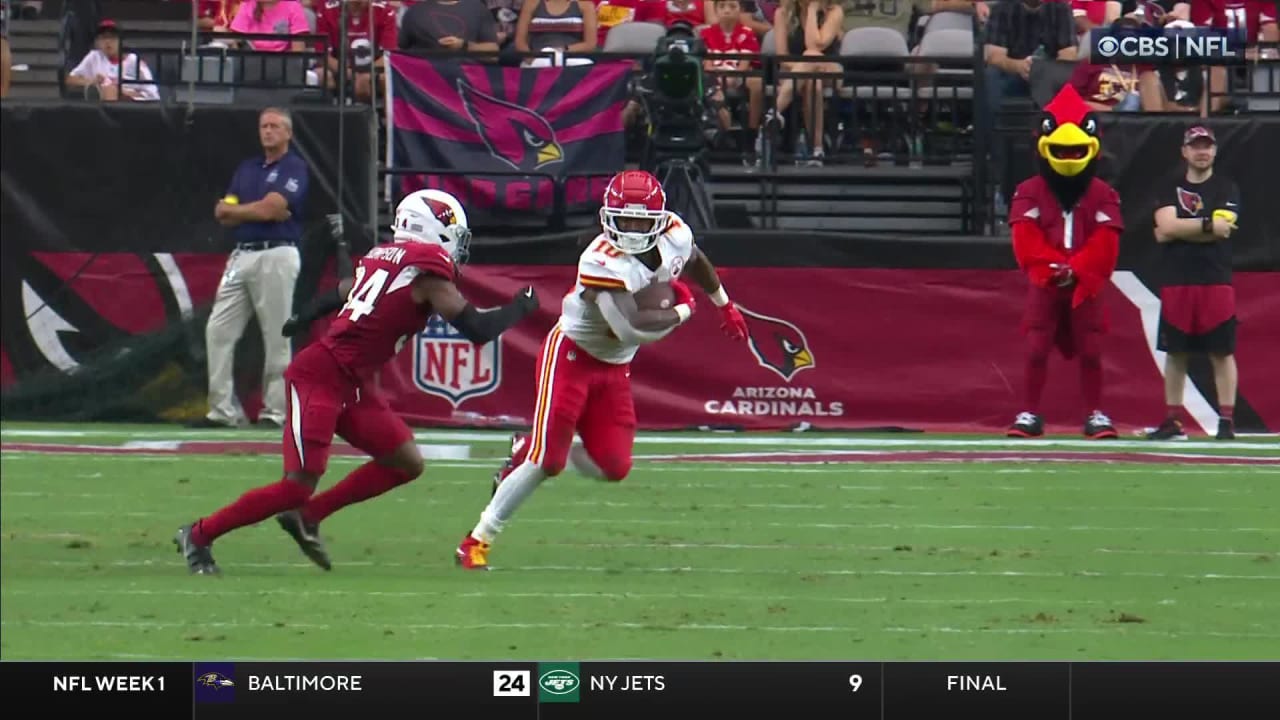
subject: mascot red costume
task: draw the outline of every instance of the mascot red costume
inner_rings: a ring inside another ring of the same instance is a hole
[[[1044,435],[1044,424],[1038,409],[1046,381],[1049,355],[1055,347],[1068,359],[1078,358],[1085,413],[1084,436],[1096,439],[1117,437],[1111,420],[1100,410],[1102,383],[1101,345],[1107,323],[1100,294],[1108,284],[1117,261],[1122,222],[1118,193],[1095,175],[1100,146],[1098,121],[1078,93],[1069,84],[1046,106],[1038,130],[1039,173],[1019,185],[1011,203],[1009,216],[1014,254],[1030,284],[1022,327],[1029,343],[1024,382],[1024,408],[1008,431],[1008,436],[1029,438]]]

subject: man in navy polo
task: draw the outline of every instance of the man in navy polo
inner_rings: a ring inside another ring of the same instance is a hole
[[[291,312],[292,296],[300,265],[298,245],[302,234],[303,207],[309,186],[309,170],[304,160],[290,148],[292,125],[288,111],[269,107],[259,115],[259,134],[264,154],[244,160],[235,172],[226,194],[216,205],[215,218],[230,230],[237,246],[229,258],[215,298],[206,331],[209,413],[194,425],[202,427],[226,427],[246,424],[246,414],[235,396],[233,378],[234,349],[252,314],[256,313],[264,343],[263,407],[256,421],[283,427],[286,400],[283,373],[291,358],[290,343],[279,331]]]

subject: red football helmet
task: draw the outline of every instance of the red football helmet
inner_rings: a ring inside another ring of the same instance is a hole
[[[668,213],[665,209],[666,195],[658,179],[646,171],[630,170],[619,173],[612,178],[604,193],[604,203],[600,212],[601,222],[607,241],[620,251],[630,254],[641,254],[653,248],[666,225]]]

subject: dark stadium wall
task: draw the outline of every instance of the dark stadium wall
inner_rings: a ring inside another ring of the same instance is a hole
[[[3,107],[3,265],[0,367],[4,417],[185,419],[204,412],[203,322],[229,249],[209,211],[238,160],[256,150],[253,109],[201,108],[189,119],[181,109],[23,106]],[[699,241],[724,272],[726,286],[752,315],[753,343],[738,346],[721,337],[709,304],[669,341],[641,352],[633,374],[639,418],[643,427],[997,429],[1016,412],[1022,349],[1017,315],[1025,285],[1004,239],[816,235],[800,244],[789,234],[758,232],[709,233]],[[496,304],[520,283],[533,282],[544,297],[544,310],[501,342],[476,351],[440,325],[429,328],[382,376],[398,408],[417,424],[480,426],[527,424],[532,402],[534,353],[571,283],[578,245],[571,236],[501,237],[491,232],[478,236],[463,287],[482,304]],[[1154,423],[1163,411],[1160,369],[1152,349],[1155,257],[1150,222],[1156,185],[1176,170],[1182,121],[1151,120],[1109,127],[1107,141],[1128,224],[1120,270],[1106,296],[1112,329],[1107,349],[1105,408],[1126,428]],[[1237,178],[1244,194],[1245,219],[1234,243],[1240,304],[1241,430],[1280,430],[1280,388],[1267,381],[1280,348],[1279,204],[1269,202],[1268,167],[1251,158],[1280,155],[1280,123],[1214,122],[1223,147],[1219,166]],[[336,110],[310,107],[295,111],[298,146],[313,168],[308,220],[314,242],[323,243],[323,214],[336,208]],[[1057,360],[1046,411],[1053,430],[1077,432],[1083,419],[1074,368]],[[369,221],[356,197],[368,193],[368,130],[348,121],[346,189],[354,224]],[[253,413],[259,353],[251,334],[238,356],[238,386]],[[809,365],[781,354],[782,338],[809,351]],[[1195,389],[1202,411],[1213,406],[1212,385],[1200,377]]]

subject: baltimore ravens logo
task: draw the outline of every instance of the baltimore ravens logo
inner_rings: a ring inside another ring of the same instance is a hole
[[[788,382],[801,371],[816,367],[816,361],[803,332],[795,325],[782,319],[756,313],[738,305],[739,310],[746,321],[749,335],[748,347],[760,365],[774,372]]]
[[[220,673],[216,672],[208,672],[203,674],[196,679],[197,684],[217,690],[234,687],[234,682]]]
[[[467,114],[492,155],[515,170],[534,170],[563,161],[563,152],[550,123],[541,115],[524,107],[504,101],[479,91],[462,79],[458,79],[457,88]]]
[[[1180,207],[1187,213],[1193,216],[1197,216],[1204,208],[1204,203],[1200,194],[1188,191],[1179,186],[1177,189],[1177,197]]]

